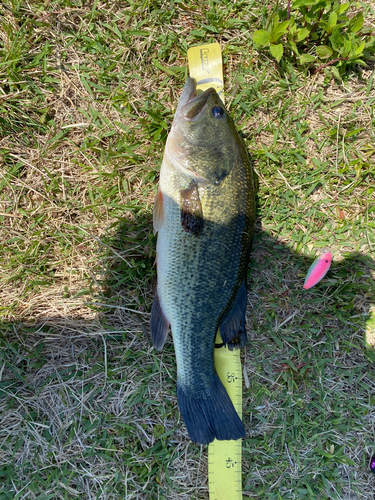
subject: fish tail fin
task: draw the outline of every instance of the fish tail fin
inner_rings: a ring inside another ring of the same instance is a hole
[[[245,428],[232,403],[227,392],[224,387],[217,374],[215,374],[213,383],[207,395],[197,397],[186,392],[183,387],[177,386],[177,396],[179,407],[185,423],[187,430],[192,441],[199,444],[207,444],[213,441],[215,438],[219,440],[236,440],[245,437]]]

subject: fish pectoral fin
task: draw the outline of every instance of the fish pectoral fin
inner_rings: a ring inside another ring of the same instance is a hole
[[[160,230],[164,223],[164,216],[163,197],[162,192],[159,185],[158,189],[154,204],[153,213],[153,221],[154,233],[155,233]]]
[[[198,235],[201,233],[203,226],[203,214],[202,207],[199,195],[198,187],[196,183],[192,182],[188,188],[181,190],[181,224],[185,231],[191,234]]]
[[[163,348],[165,341],[167,337],[169,326],[169,322],[165,316],[161,308],[159,298],[156,292],[151,312],[150,326],[151,336],[153,341],[153,345],[156,350],[160,350]]]
[[[245,328],[245,319],[247,300],[247,295],[245,281],[244,281],[238,291],[236,297],[235,301],[228,315],[220,325],[220,334],[224,344],[228,346],[229,350],[233,350],[233,348],[242,347],[246,345],[247,341],[247,336]]]

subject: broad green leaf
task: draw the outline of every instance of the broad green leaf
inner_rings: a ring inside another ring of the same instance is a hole
[[[329,16],[328,23],[328,33],[332,33],[334,27],[336,26],[337,22],[337,16],[336,12],[331,12]]]
[[[294,10],[304,6],[309,6],[318,4],[321,1],[319,0],[295,0],[297,1],[293,2],[291,9]]]
[[[333,75],[335,79],[341,82],[342,80],[341,76],[337,67],[333,66],[330,67],[332,68],[330,68]]]
[[[356,57],[356,50],[358,47],[357,41],[354,39],[352,39],[352,43],[351,48],[349,55],[348,54],[349,59],[352,59]]]
[[[265,46],[271,43],[271,37],[270,33],[264,30],[259,30],[255,32],[254,32],[252,36],[253,40],[258,44],[262,46]]]
[[[347,38],[348,37],[343,37],[343,43],[339,50],[339,52],[343,57],[347,57],[348,56],[350,52],[352,47],[352,43],[351,39]]]
[[[361,55],[365,47],[365,43],[363,40],[360,45],[355,49],[355,55],[357,56]]]
[[[339,14],[343,13],[344,12],[348,9],[350,5],[349,2],[347,2],[345,3],[340,5],[339,10]]]
[[[295,23],[294,24],[290,24],[289,27],[288,34],[294,36],[295,32],[297,31],[297,27]]]
[[[319,2],[318,2],[313,6],[309,10],[309,14],[310,12],[313,16],[318,17],[317,15],[317,11],[322,9],[327,11],[330,9],[331,5],[331,1],[320,0]]]
[[[355,64],[363,66],[367,66],[367,63],[364,61],[360,59],[356,59],[355,62]]]
[[[276,44],[271,44],[270,47],[270,51],[273,57],[274,57],[279,63],[281,59],[283,54],[283,46],[282,44],[274,45]]]
[[[341,30],[343,30],[343,28],[347,28],[350,22],[350,18],[342,15],[338,17],[338,23],[340,26]]]
[[[361,12],[354,16],[349,25],[349,28],[352,33],[356,33],[362,28],[364,20],[362,12]]]
[[[321,18],[320,12],[321,14],[322,8],[324,11],[324,3],[320,2],[319,4],[312,6],[308,9],[306,9],[306,11],[304,15],[305,21],[310,24],[315,24],[316,21]]]
[[[290,21],[288,20],[287,20],[280,23],[273,27],[271,35],[272,36],[272,40],[276,42],[280,36],[281,36],[287,32]]]
[[[290,40],[289,39],[288,44],[293,51],[298,57],[299,53],[298,49],[296,45],[293,41],[294,40]]]
[[[325,75],[324,82],[325,84],[329,82],[330,81],[332,77],[332,73],[329,67],[325,67],[323,70],[323,71]]]
[[[324,59],[329,58],[331,55],[332,57],[333,52],[329,47],[325,45],[321,45],[316,48],[316,51],[319,58]]]
[[[314,61],[315,59],[315,57],[309,54],[302,54],[299,58],[299,60],[301,65],[307,64]]]
[[[333,32],[329,39],[331,42],[332,46],[334,50],[338,51],[342,48],[343,42],[344,40],[339,28],[337,27],[336,27]]]
[[[303,40],[309,35],[310,32],[311,31],[306,28],[302,28],[297,32],[296,41],[299,42]]]
[[[328,33],[329,33],[329,29],[328,24],[326,21],[322,21],[319,23],[319,27],[320,27],[325,31]]]

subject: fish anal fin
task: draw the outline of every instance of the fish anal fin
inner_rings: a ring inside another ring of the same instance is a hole
[[[245,319],[247,300],[247,295],[245,281],[244,281],[238,291],[236,297],[235,301],[228,315],[220,325],[220,334],[224,344],[228,346],[229,350],[233,350],[233,348],[242,347],[246,345],[247,341],[247,336],[245,328]]]
[[[164,223],[164,214],[163,199],[163,195],[159,185],[154,204],[153,213],[153,223],[154,231],[155,233],[160,230]]]
[[[192,394],[183,387],[178,385],[177,390],[177,396],[179,408],[183,417],[187,430],[192,441],[199,444],[207,444],[213,441],[215,438],[219,440],[236,440],[245,437],[245,429],[243,424],[237,413],[229,396],[217,374],[214,378],[208,394],[201,396]]]
[[[159,298],[156,292],[151,312],[150,326],[151,336],[153,341],[153,345],[156,350],[160,350],[163,348],[165,341],[167,337],[169,326],[169,322],[165,316],[161,308]]]
[[[192,182],[188,188],[181,190],[181,224],[185,231],[191,234],[198,235],[201,233],[203,226],[203,214],[197,183]]]

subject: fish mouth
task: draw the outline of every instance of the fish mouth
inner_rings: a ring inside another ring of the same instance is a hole
[[[188,101],[182,108],[182,117],[186,120],[192,122],[198,121],[204,113],[207,107],[207,103],[209,98],[211,94],[216,93],[216,91],[214,88],[210,88],[205,91],[197,95],[196,94],[196,90]]]
[[[206,108],[207,101],[210,95],[216,92],[215,88],[210,88],[203,92],[197,95],[196,86],[196,82],[193,78],[188,77],[179,101],[176,112],[176,117],[185,119],[185,120],[193,122],[198,120],[203,115]]]

